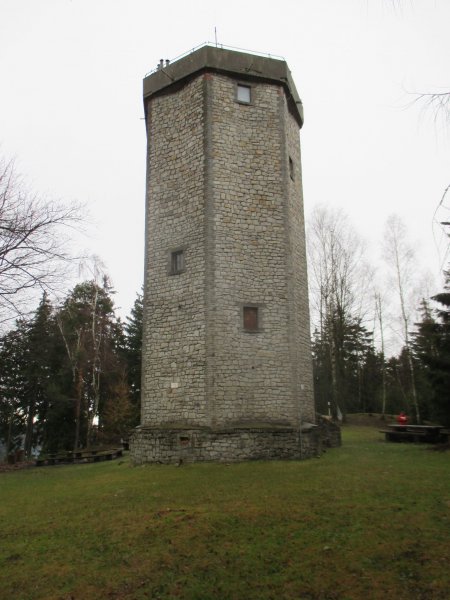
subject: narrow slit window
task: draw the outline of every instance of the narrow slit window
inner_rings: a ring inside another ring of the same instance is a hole
[[[289,173],[291,180],[294,180],[294,165],[293,161],[291,157],[289,157]]]
[[[176,274],[181,273],[184,269],[184,251],[182,250],[178,250],[171,253],[171,272],[172,274]]]
[[[244,330],[249,331],[256,331],[259,329],[258,314],[258,307],[250,306],[243,306],[243,326]]]
[[[251,100],[251,87],[249,86],[238,84],[237,87],[237,95],[236,97],[238,102],[248,104],[250,104]]]

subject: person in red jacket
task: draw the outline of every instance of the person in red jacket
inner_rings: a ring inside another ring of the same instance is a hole
[[[408,420],[408,419],[405,413],[402,411],[397,417],[397,422],[402,425],[406,425]]]

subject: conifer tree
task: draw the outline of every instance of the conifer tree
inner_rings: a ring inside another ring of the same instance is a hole
[[[52,307],[45,291],[34,316],[28,324],[26,339],[27,349],[27,362],[25,373],[27,384],[25,396],[26,408],[26,426],[24,446],[25,454],[30,457],[33,445],[39,441],[42,433],[43,418],[45,414],[48,403],[47,391],[52,375],[51,357],[56,334],[55,325],[52,314]],[[39,427],[40,432],[36,431],[35,420]],[[36,418],[40,415],[40,420]]]
[[[7,454],[21,445],[25,421],[24,417],[25,413],[24,399],[27,383],[26,379],[27,351],[26,339],[27,323],[22,319],[16,322],[16,328],[6,333],[0,340],[0,436],[6,447]]]
[[[142,340],[143,330],[143,295],[138,293],[130,315],[124,327],[126,338],[125,353],[127,366],[129,389],[130,387],[130,398],[133,405],[134,420],[134,424],[137,425],[139,421],[140,409],[141,383]]]
[[[427,310],[422,309],[422,320],[418,325],[418,329],[414,339],[414,348],[415,354],[425,367],[427,377],[431,387],[430,402],[431,417],[448,426],[450,425],[450,271],[446,271],[445,275],[446,279],[445,291],[436,295],[432,299],[440,305],[437,309],[432,312],[426,304]]]

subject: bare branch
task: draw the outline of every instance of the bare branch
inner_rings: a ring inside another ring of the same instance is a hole
[[[450,122],[450,91],[418,93],[409,91],[408,94],[413,96],[412,100],[406,103],[405,108],[410,108],[411,106],[420,105],[423,112],[431,113],[435,126],[441,122],[445,126],[449,126]]]
[[[53,288],[62,275],[62,268],[73,258],[69,250],[69,234],[71,230],[79,230],[83,221],[82,214],[82,206],[78,204],[69,205],[39,197],[28,191],[15,170],[14,162],[0,159],[0,312],[13,312],[15,316],[21,312],[27,291],[35,288],[44,290]]]

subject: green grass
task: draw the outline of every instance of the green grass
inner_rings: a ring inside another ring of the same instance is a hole
[[[130,467],[127,461],[39,468],[0,475],[0,598],[20,600],[41,599],[54,600],[179,598],[186,599],[293,599],[297,600],[358,599],[448,599],[450,595],[450,455],[411,444],[386,444],[376,429],[351,426],[343,429],[344,447],[328,451],[322,458],[301,462],[258,462],[227,465],[213,464]]]

